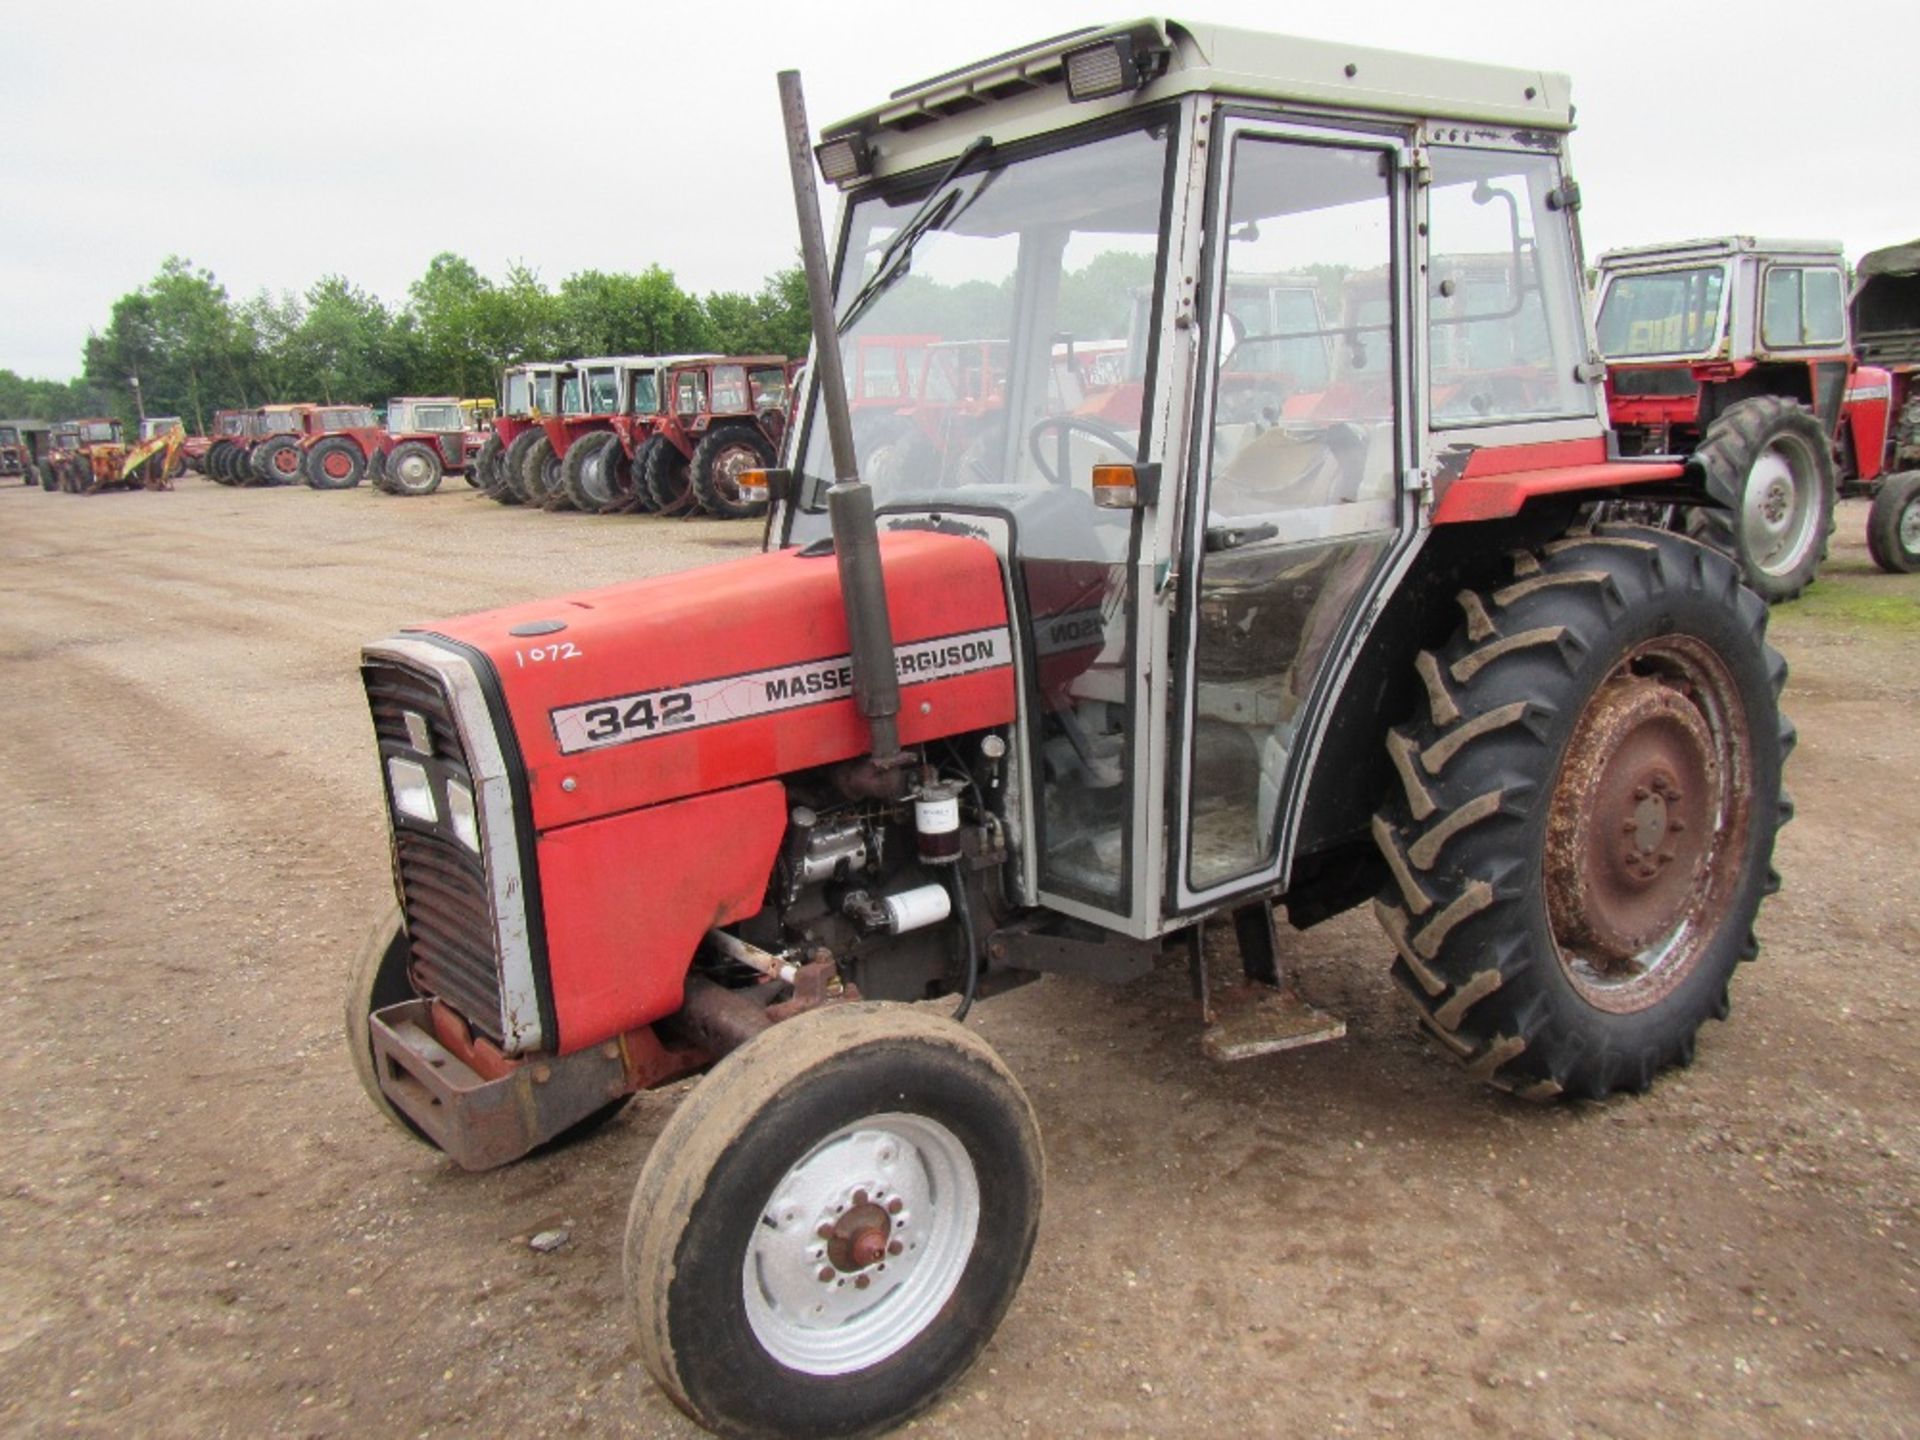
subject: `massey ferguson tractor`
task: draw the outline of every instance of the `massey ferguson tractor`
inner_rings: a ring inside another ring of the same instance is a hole
[[[579,381],[571,362],[539,362],[509,367],[503,375],[501,403],[488,444],[483,445],[478,462],[485,492],[501,504],[540,504],[545,496],[546,467],[541,467],[539,493],[528,492],[524,484],[525,463],[529,450],[546,437],[541,421],[545,416],[568,413],[579,408]]]
[[[664,357],[632,357],[600,363],[588,371],[586,387],[590,416],[582,423],[582,432],[566,448],[560,470],[560,483],[572,507],[591,514],[652,510],[652,495],[642,481],[653,453],[672,444],[659,434],[666,419],[662,399],[669,370],[721,357],[690,354]]]
[[[795,363],[779,355],[722,358],[674,368],[663,379],[662,408],[654,436],[662,443],[650,446],[637,478],[647,491],[649,509],[666,516],[698,511],[720,518],[744,518],[765,511],[766,494],[741,483],[744,474],[763,472],[779,454],[785,430]]]
[[[249,433],[252,412],[241,410],[220,410],[215,412],[209,438],[198,458],[199,472],[218,483],[230,485],[238,482],[229,478],[228,463],[231,455]]]
[[[1793,734],[1778,705],[1786,667],[1764,641],[1768,609],[1725,555],[1672,530],[1592,522],[1601,504],[1684,487],[1684,461],[1614,459],[1584,301],[1564,76],[1153,20],[1078,32],[948,72],[827,129],[814,155],[796,74],[780,78],[816,339],[785,467],[757,477],[771,504],[764,553],[729,563],[409,627],[362,652],[399,900],[360,954],[346,1002],[350,1056],[372,1102],[405,1134],[479,1170],[604,1123],[632,1093],[704,1070],[644,1161],[627,1219],[624,1266],[640,1356],[668,1396],[704,1425],[731,1436],[865,1436],[918,1413],[968,1369],[1010,1306],[1035,1244],[1044,1178],[1035,1116],[1014,1074],[964,1022],[975,1003],[1048,973],[1120,983],[1184,955],[1197,997],[1165,1017],[1216,1059],[1239,1059],[1341,1034],[1291,986],[1276,932],[1370,904],[1414,1019],[1471,1077],[1531,1101],[1640,1091],[1693,1050],[1756,944]],[[863,479],[841,356],[872,334],[1004,345],[1000,441]],[[1109,394],[1096,421],[1056,407],[1055,346],[1123,334],[1141,276],[1153,291],[1125,414]],[[1304,334],[1225,325],[1222,299],[1243,275],[1309,275],[1323,289]],[[1466,304],[1436,305],[1453,257],[1501,253],[1505,285]],[[1236,935],[1245,984],[1212,985],[1206,926]],[[1271,357],[1282,339],[1323,347],[1326,373],[1287,379]],[[837,242],[823,244],[812,160],[843,193]],[[1342,303],[1349,276],[1388,276],[1375,317]],[[1429,354],[1446,346],[1445,407],[1429,396]]]
[[[375,488],[398,496],[421,496],[436,492],[445,473],[472,476],[486,435],[468,428],[469,415],[456,395],[436,397],[394,397],[387,410],[386,446],[375,458]]]
[[[1920,568],[1920,242],[1870,252],[1860,262],[1850,309],[1858,367],[1849,396],[1850,429],[1843,452],[1843,481],[1857,488],[1872,486],[1874,501],[1869,517],[1868,542],[1871,555],[1882,569],[1907,574]]]
[[[1771,603],[1794,598],[1812,581],[1827,550],[1840,481],[1837,465],[1854,356],[1848,331],[1845,264],[1838,243],[1728,238],[1609,251],[1599,261],[1598,343],[1606,362],[1609,410],[1622,455],[1688,458],[1688,480],[1670,514],[1693,534],[1737,557],[1747,584]]]

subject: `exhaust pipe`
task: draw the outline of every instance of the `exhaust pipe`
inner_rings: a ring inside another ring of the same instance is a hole
[[[872,760],[885,770],[901,760],[898,734],[899,690],[871,488],[859,479],[811,147],[811,135],[798,71],[781,71],[778,78],[814,338],[814,384],[821,392],[835,477],[828,499],[837,568],[848,630],[855,702],[868,725]]]

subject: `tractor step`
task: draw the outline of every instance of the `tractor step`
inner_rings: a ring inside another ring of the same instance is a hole
[[[1346,1034],[1346,1021],[1309,1005],[1294,991],[1250,982],[1209,996],[1212,1022],[1202,1034],[1202,1049],[1209,1059],[1223,1064],[1339,1039]]]

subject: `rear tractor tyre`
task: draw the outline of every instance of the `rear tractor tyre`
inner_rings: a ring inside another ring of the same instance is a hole
[[[768,1030],[723,1060],[675,1112],[649,1154],[633,1195],[624,1248],[625,1279],[643,1362],[668,1396],[698,1423],[725,1435],[809,1437],[869,1435],[892,1428],[928,1407],[976,1361],[1013,1299],[1031,1256],[1041,1204],[1043,1157],[1030,1104],[1011,1073],[981,1039],[949,1020],[887,1005],[845,1004],[812,1011]]]
[[[646,478],[657,452],[663,448],[671,448],[671,443],[661,436],[655,435],[642,440],[634,451],[628,468],[630,484],[630,502],[627,508],[642,514],[657,514],[657,506]]]
[[[1514,583],[1490,593],[1461,592],[1464,626],[1441,651],[1422,653],[1416,667],[1428,703],[1413,722],[1389,733],[1388,752],[1399,781],[1372,827],[1390,876],[1375,912],[1399,954],[1392,971],[1430,1036],[1478,1078],[1533,1100],[1645,1090],[1660,1069],[1690,1063],[1700,1023],[1727,1015],[1733,968],[1758,953],[1752,926],[1763,898],[1779,887],[1771,862],[1776,829],[1792,815],[1780,776],[1795,734],[1777,708],[1787,666],[1765,643],[1766,609],[1723,555],[1666,532],[1621,525],[1516,555]]]
[[[500,482],[500,467],[505,447],[496,435],[490,434],[484,441],[467,475],[469,482],[493,499]]]
[[[1770,604],[1796,598],[1812,580],[1827,554],[1838,484],[1829,439],[1813,411],[1786,397],[1762,396],[1736,402],[1710,423],[1692,461],[1704,474],[1708,493],[1719,508],[1693,511],[1693,534],[1739,561],[1745,583]]]
[[[305,470],[308,485],[315,490],[340,490],[357,486],[365,476],[366,459],[358,444],[346,437],[336,436],[319,440],[307,455]]]
[[[561,487],[574,508],[584,513],[596,515],[618,499],[607,454],[619,451],[618,437],[611,432],[601,431],[580,436],[570,444],[561,464]]]
[[[681,515],[693,509],[697,502],[692,488],[690,462],[674,444],[663,437],[655,436],[645,448],[645,468],[639,482],[645,485],[650,510],[663,515]]]
[[[387,456],[383,474],[383,488],[393,494],[403,496],[425,496],[437,490],[443,477],[444,470],[440,455],[428,444],[418,441],[406,441],[395,445]]]
[[[538,497],[529,495],[524,487],[525,459],[536,442],[543,442],[545,437],[538,428],[525,431],[516,436],[506,449],[502,461],[502,473],[503,483],[495,498],[506,504],[538,504]]]
[[[765,499],[748,499],[738,479],[741,471],[770,468],[774,461],[774,451],[757,429],[739,424],[711,429],[695,449],[691,462],[691,480],[700,505],[719,518],[738,519],[765,513]]]
[[[300,453],[298,440],[294,435],[282,434],[269,437],[254,448],[249,459],[253,478],[263,485],[283,485],[297,482],[300,474]]]
[[[519,489],[527,505],[544,506],[553,492],[553,483],[557,483],[559,461],[555,454],[552,442],[544,432],[535,432],[533,441],[524,452],[521,465]]]
[[[1886,476],[1876,490],[1869,516],[1867,535],[1869,551],[1878,568],[1890,573],[1912,573],[1920,568],[1920,471],[1909,471]]]

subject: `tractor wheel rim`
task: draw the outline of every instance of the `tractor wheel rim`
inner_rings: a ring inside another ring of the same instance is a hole
[[[716,488],[727,501],[737,504],[743,501],[744,493],[738,478],[741,472],[759,467],[759,458],[749,446],[727,446],[715,460],[714,469]]]
[[[813,1376],[843,1375],[870,1368],[905,1348],[931,1325],[958,1285],[972,1253],[980,1219],[980,1189],[972,1159],[961,1141],[940,1122],[920,1115],[884,1112],[842,1127],[811,1148],[774,1187],[748,1239],[742,1270],[743,1299],[749,1326],[770,1357],[788,1368]]]
[[[596,503],[602,505],[610,503],[613,497],[613,488],[609,478],[610,468],[607,447],[599,447],[582,462],[580,478],[582,491]]]
[[[1591,1005],[1617,1014],[1643,1010],[1663,1000],[1693,972],[1738,890],[1750,819],[1752,762],[1742,703],[1725,663],[1705,645],[1688,637],[1671,636],[1644,643],[1629,654],[1590,700],[1569,741],[1550,805],[1544,872],[1549,921],[1558,960],[1573,988]]]
[[[402,458],[395,471],[395,481],[408,488],[416,488],[425,484],[429,477],[429,467],[424,459],[416,455],[409,455]]]
[[[1794,435],[1776,436],[1749,471],[1742,502],[1741,521],[1745,551],[1755,565],[1770,575],[1783,576],[1797,569],[1804,558],[1816,531],[1814,461],[1805,443]]]
[[[291,475],[297,473],[299,466],[299,453],[294,447],[283,447],[272,456],[272,465],[277,472],[283,475]]]
[[[322,470],[329,479],[343,479],[350,473],[351,466],[346,456],[336,451],[328,453],[322,461]]]
[[[1902,549],[1911,554],[1920,552],[1920,491],[1903,507],[1899,520],[1898,533]]]

